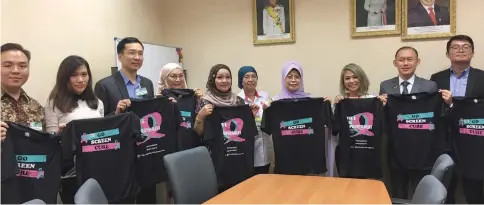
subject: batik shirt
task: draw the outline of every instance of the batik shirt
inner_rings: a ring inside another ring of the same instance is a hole
[[[24,125],[37,130],[44,130],[45,126],[44,115],[44,108],[34,99],[28,96],[25,91],[21,89],[20,96],[18,100],[16,100],[12,97],[6,93],[1,92],[1,118],[4,122],[8,121]]]

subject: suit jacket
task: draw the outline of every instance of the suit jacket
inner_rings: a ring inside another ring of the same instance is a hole
[[[438,90],[437,85],[435,82],[421,78],[417,76],[415,76],[414,84],[412,86],[412,90],[411,88],[410,93],[416,93],[425,92],[430,93],[437,92]],[[380,87],[380,95],[385,94],[401,94],[400,90],[399,77],[397,77],[381,82]]]
[[[416,7],[413,8],[408,10],[408,27],[417,27],[430,26],[434,26],[434,25],[427,11],[421,3],[418,3]],[[450,16],[449,9],[446,7],[440,6],[436,4],[434,4],[434,12],[436,17],[437,23],[437,25],[450,25]]]
[[[95,86],[95,93],[98,98],[104,103],[104,111],[105,115],[112,114],[116,109],[118,102],[121,100],[130,98],[123,77],[119,71],[112,75],[104,78],[98,81]],[[154,90],[153,86],[152,81],[147,78],[140,76],[141,81],[140,82],[141,87],[145,87],[147,90],[147,94],[143,96],[143,99],[149,99],[154,98]]]
[[[467,97],[483,97],[484,99],[484,71],[479,69],[470,67],[467,83],[465,95]],[[443,89],[450,90],[450,72],[449,68],[444,70],[436,73],[431,76],[430,80],[436,82],[439,89]]]

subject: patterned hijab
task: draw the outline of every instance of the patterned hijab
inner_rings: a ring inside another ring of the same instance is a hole
[[[231,71],[229,67],[223,64],[218,64],[214,66],[210,70],[206,86],[207,90],[205,95],[201,98],[210,102],[216,106],[233,106],[237,104],[237,95],[231,92],[231,84],[228,91],[224,92],[219,91],[216,87],[215,82],[216,77],[219,70],[224,69],[228,70],[230,74],[231,78],[232,76]]]
[[[160,73],[160,78],[158,82],[157,96],[158,96],[162,95],[162,91],[165,89],[169,89],[167,82],[167,79],[170,73],[175,69],[181,69],[181,67],[179,64],[175,63],[169,63],[165,65],[164,65],[161,70]],[[187,85],[185,79],[184,81],[184,87],[182,88],[186,89],[187,88],[186,85]]]
[[[289,61],[283,66],[281,74],[282,74],[282,90],[279,94],[274,97],[274,100],[286,99],[295,98],[299,98],[310,97],[306,92],[305,94],[304,90],[303,71],[301,65],[297,62],[293,61]],[[299,73],[301,77],[300,82],[300,87],[297,91],[293,92],[288,91],[285,86],[285,81],[286,77],[289,73],[289,72],[293,70],[297,70]]]

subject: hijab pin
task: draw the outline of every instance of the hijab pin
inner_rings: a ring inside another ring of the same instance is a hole
[[[414,95],[413,95],[410,97],[414,100],[416,100],[416,96]]]
[[[478,103],[478,100],[476,99],[473,100],[475,101],[473,102]]]

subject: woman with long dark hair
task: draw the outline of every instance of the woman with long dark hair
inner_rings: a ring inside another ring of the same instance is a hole
[[[73,120],[80,119],[103,117],[104,113],[104,107],[102,101],[95,96],[92,86],[92,74],[88,63],[83,57],[71,55],[64,59],[61,63],[58,70],[56,80],[56,84],[51,92],[44,110],[45,114],[46,128],[47,132],[59,132],[69,122]],[[77,189],[77,185],[73,165],[68,167],[63,167],[63,178],[61,184],[62,187],[60,193],[63,204],[74,204],[74,196]]]

